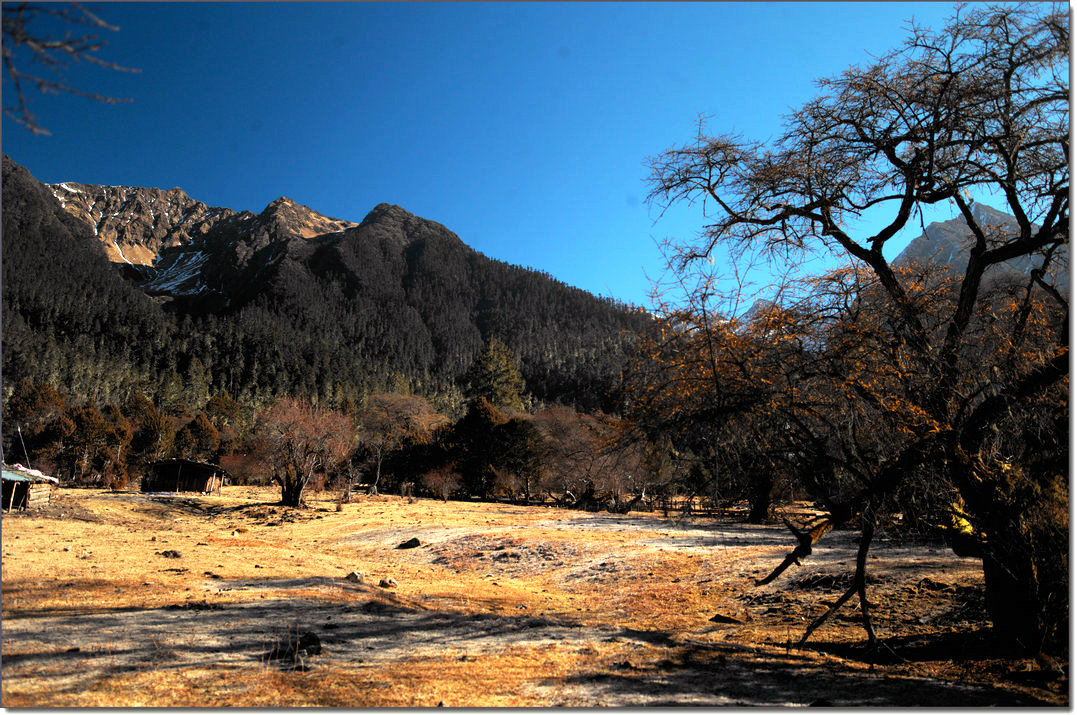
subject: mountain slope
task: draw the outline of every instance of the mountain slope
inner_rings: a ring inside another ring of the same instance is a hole
[[[261,250],[272,253],[243,267],[240,279],[217,283],[239,315],[274,315],[280,323],[350,349],[376,364],[388,364],[408,379],[446,388],[462,375],[490,337],[497,336],[516,352],[529,390],[540,399],[572,403],[585,408],[610,407],[609,394],[619,378],[626,346],[642,323],[640,314],[571,287],[542,274],[495,261],[473,250],[442,225],[416,217],[399,207],[383,204],[375,207],[359,226],[310,241],[278,242]]]
[[[170,320],[146,295],[119,279],[102,246],[85,224],[63,210],[51,193],[25,170],[4,156],[2,198],[3,369],[5,398],[20,378],[27,377],[80,393],[90,393],[124,383],[156,378],[159,360],[153,348],[169,342]]]
[[[79,273],[43,272],[45,280],[5,283],[5,324],[35,320],[34,331],[44,340],[100,343],[100,349],[87,354],[63,347],[51,361],[38,362],[31,345],[4,340],[4,370],[18,363],[23,374],[59,385],[76,384],[81,394],[116,400],[138,388],[161,401],[188,401],[193,409],[207,394],[223,389],[255,403],[282,394],[304,395],[335,403],[379,390],[408,389],[436,397],[447,410],[462,406],[459,380],[491,336],[501,338],[518,355],[528,391],[538,400],[571,404],[586,409],[614,409],[613,391],[625,361],[625,350],[647,318],[637,311],[560,283],[547,275],[495,261],[475,251],[445,227],[388,204],[377,205],[360,224],[329,218],[282,196],[258,214],[209,207],[178,190],[101,187],[70,183],[44,187],[5,157],[3,267],[29,265],[42,245],[50,255],[92,255],[93,280],[78,280]],[[112,354],[128,355],[124,368],[138,379],[111,378],[108,385],[89,385]],[[48,217],[47,225],[29,232],[20,229],[28,207],[7,200],[10,192],[35,195],[35,215]],[[154,328],[129,338],[124,345],[104,339],[130,313]],[[27,296],[47,290],[72,314],[66,323],[55,310],[26,312]]]

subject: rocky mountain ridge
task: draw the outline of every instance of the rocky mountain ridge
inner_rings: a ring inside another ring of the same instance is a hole
[[[195,245],[212,238],[216,229],[235,227],[230,233],[248,236],[251,244],[260,247],[277,240],[296,237],[308,239],[354,227],[357,223],[328,217],[283,196],[273,201],[260,214],[221,207],[213,207],[192,198],[181,188],[165,189],[128,186],[109,186],[68,182],[47,185],[64,210],[87,224],[104,247],[111,261],[136,266],[153,267],[166,249]],[[174,266],[164,265],[157,283],[168,284],[167,274],[175,272]],[[191,263],[189,256],[180,263]]]
[[[408,246],[440,241],[466,253],[474,253],[452,232],[440,224],[415,216],[395,204],[378,204],[359,224],[326,217],[283,196],[270,204],[259,214],[239,214],[220,222],[189,242],[163,247],[151,266],[120,266],[147,294],[198,306],[195,310],[215,312],[240,306],[258,294],[272,292],[283,265],[306,272],[337,275],[336,279],[363,293],[360,284],[372,285],[381,282],[385,270],[397,275],[406,269],[400,264]]]
[[[169,190],[124,186],[109,186],[65,182],[47,185],[64,210],[91,227],[94,235],[104,246],[110,261],[145,266],[152,265],[163,248],[187,244],[207,233],[220,222],[234,220],[238,214],[231,209],[209,206],[193,199],[178,187]]]
[[[355,222],[328,217],[282,195],[257,214],[209,205],[193,199],[179,187],[168,190],[129,186],[110,186],[65,182],[46,186],[66,212],[88,225],[112,262],[145,293],[169,299],[189,300],[200,298],[204,307],[218,309],[232,305],[238,293],[251,294],[262,273],[288,252],[288,242],[318,241],[360,225]]]
[[[898,267],[920,264],[944,266],[957,275],[964,275],[974,236],[962,215],[946,221],[933,222],[896,257],[892,264]],[[972,208],[973,216],[984,232],[990,248],[1011,239],[1019,230],[1017,220],[1010,215],[981,203],[973,203]],[[1043,256],[1031,255],[1017,258],[989,267],[985,274],[985,279],[994,281],[1028,276],[1043,265]],[[1056,252],[1048,269],[1046,279],[1065,294],[1069,292],[1069,246],[1064,244]]]

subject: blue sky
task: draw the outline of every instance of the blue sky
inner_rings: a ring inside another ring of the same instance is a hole
[[[100,104],[78,97],[31,94],[32,109],[52,136],[33,136],[5,117],[2,150],[42,180],[181,188],[210,205],[257,211],[283,194],[327,215],[358,221],[379,202],[396,203],[457,233],[465,242],[492,258],[540,269],[571,285],[638,305],[648,305],[649,277],[661,276],[663,263],[656,240],[695,236],[703,222],[698,208],[679,208],[662,217],[646,203],[646,158],[694,137],[698,115],[708,115],[710,128],[765,140],[779,133],[782,115],[814,95],[816,78],[833,75],[901,43],[908,18],[938,28],[954,8],[941,3],[88,3],[88,7],[120,30],[106,33],[101,58],[142,70],[132,75],[80,64],[66,70],[67,81],[80,88],[134,100],[127,104]],[[4,77],[5,107],[13,96]]]

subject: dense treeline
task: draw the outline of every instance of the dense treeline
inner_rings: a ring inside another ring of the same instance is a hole
[[[127,400],[137,392],[166,409],[200,410],[210,395],[224,390],[251,409],[288,394],[334,407],[361,402],[366,395],[387,390],[428,395],[441,410],[458,417],[465,409],[463,376],[490,337],[500,338],[519,359],[528,397],[536,404],[562,402],[584,410],[615,409],[615,388],[625,361],[625,348],[647,318],[641,312],[557,282],[547,275],[493,261],[470,249],[448,231],[396,209],[361,230],[324,243],[288,239],[263,250],[280,255],[266,266],[218,267],[222,284],[232,286],[226,302],[209,311],[205,302],[147,296],[121,277],[87,227],[64,212],[46,188],[5,156],[3,171],[3,365],[5,402],[20,378],[60,386],[73,397],[100,405]],[[405,229],[413,233],[406,242],[396,234]]]
[[[134,489],[152,462],[176,457],[222,464],[233,483],[277,483],[282,489],[282,503],[299,506],[308,487],[339,489],[344,500],[358,484],[369,490],[453,498],[508,499],[522,503],[551,502],[591,509],[628,509],[652,482],[641,448],[624,443],[625,425],[613,417],[585,414],[560,405],[530,413],[515,410],[521,395],[502,391],[496,404],[484,395],[499,393],[475,382],[466,412],[455,421],[436,411],[428,400],[417,395],[374,393],[362,403],[334,409],[291,397],[278,398],[258,409],[246,409],[225,392],[213,394],[197,414],[178,406],[168,410],[137,393],[123,403],[96,404],[71,398],[50,385],[23,379],[15,387],[6,414],[19,428],[5,433],[4,450],[9,462],[25,462],[61,478],[65,484]],[[519,373],[515,364],[495,364],[484,374]]]

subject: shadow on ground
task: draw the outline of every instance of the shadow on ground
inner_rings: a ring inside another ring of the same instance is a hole
[[[338,666],[378,667],[415,659],[495,657],[514,645],[578,650],[616,642],[623,652],[639,653],[637,659],[611,664],[595,659],[587,671],[550,685],[541,672],[535,673],[536,693],[548,688],[550,704],[557,704],[555,693],[569,691],[608,705],[787,705],[826,701],[835,705],[1028,705],[1040,702],[989,687],[873,675],[801,653],[683,642],[669,632],[583,625],[570,619],[521,615],[471,614],[428,608],[373,587],[332,578],[222,582],[230,587],[251,589],[251,600],[239,603],[190,600],[150,609],[87,610],[76,613],[12,612],[4,615],[4,688],[17,687],[21,678],[45,679],[50,694],[78,693],[101,677],[136,671],[267,664],[273,667],[294,667],[294,663],[268,662],[267,656],[285,639],[309,632],[316,635],[322,649],[304,665],[317,669]],[[312,589],[321,591],[330,598],[252,598],[261,590]]]
[[[823,705],[840,707],[863,706],[929,706],[933,707],[1020,706],[1049,704],[1033,697],[989,686],[959,684],[945,681],[853,670],[835,663],[821,662],[795,651],[784,653],[748,653],[729,644],[679,646],[674,649],[670,657],[652,664],[621,663],[619,672],[598,671],[578,674],[572,682],[586,686],[598,701],[607,704],[662,706],[694,705],[773,706]]]

